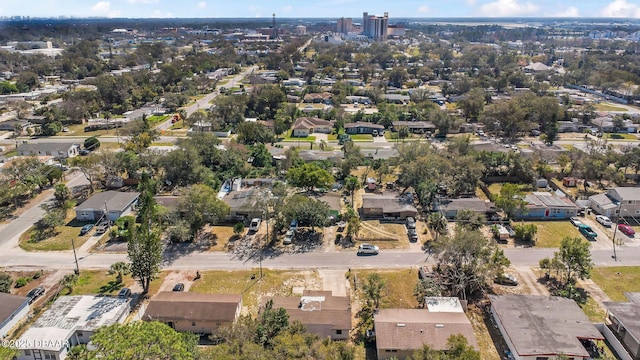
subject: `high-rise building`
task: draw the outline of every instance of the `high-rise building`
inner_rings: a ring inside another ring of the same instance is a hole
[[[352,31],[352,18],[344,18],[344,17],[337,20],[337,31],[335,32],[342,34],[347,34]]]
[[[373,15],[374,16],[369,16],[368,12],[363,12],[363,23],[362,27],[363,31],[363,35],[376,40],[383,41],[387,39],[388,33],[388,14],[386,11],[382,17]]]

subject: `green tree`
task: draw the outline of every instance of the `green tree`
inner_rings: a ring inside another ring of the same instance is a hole
[[[261,143],[261,144],[273,142],[275,139],[274,134],[263,125],[259,123],[255,122],[250,122],[247,121],[239,123],[236,127],[237,141],[242,144],[249,145],[253,145],[257,143]]]
[[[79,157],[76,157],[69,159],[69,163],[71,166],[79,169],[85,177],[89,183],[91,193],[95,192],[95,183],[101,173],[101,168],[99,158],[96,154],[91,154],[91,155]]]
[[[67,184],[59,183],[54,186],[54,192],[55,206],[58,207],[64,207],[65,203],[66,203],[70,200],[71,194],[70,190],[69,189],[66,185]]]
[[[230,208],[223,201],[217,198],[217,194],[210,186],[197,184],[191,186],[187,189],[178,206],[178,210],[180,217],[189,223],[193,240],[197,239],[200,232],[205,225],[213,225],[222,220],[225,216],[229,214]]]
[[[359,181],[357,177],[353,176],[349,176],[344,181],[345,185],[344,185],[346,190],[348,190],[351,194],[351,207],[354,207],[354,195],[355,191],[359,189],[361,186]]]
[[[504,184],[500,190],[500,195],[496,197],[495,201],[496,205],[504,211],[509,219],[510,219],[519,212],[526,210],[526,203],[522,197],[522,192],[517,184],[509,183]]]
[[[256,342],[266,348],[270,348],[273,344],[273,339],[289,326],[289,316],[284,308],[273,309],[273,300],[269,300],[265,305],[261,312],[261,314],[256,327],[255,338]]]
[[[238,236],[244,232],[245,228],[245,226],[243,222],[239,222],[235,224],[233,228],[233,231],[236,236]]]
[[[529,243],[533,243],[535,240],[535,236],[537,232],[537,226],[534,224],[517,224],[513,226],[515,234],[514,238],[517,241]]]
[[[365,281],[362,287],[365,298],[368,306],[372,306],[376,308],[376,309],[380,307],[380,302],[387,288],[387,285],[383,278],[377,273],[372,273],[367,276]]]
[[[60,281],[60,284],[63,288],[68,290],[68,294],[70,294],[73,292],[73,288],[76,283],[77,283],[78,279],[78,274],[73,273],[75,274],[68,274],[63,277]]]
[[[118,261],[120,262],[113,263],[110,267],[109,272],[109,274],[114,274],[117,276],[116,280],[118,284],[122,283],[123,277],[125,275],[126,275],[130,274],[131,270],[131,268],[130,264],[122,261]]]
[[[441,290],[438,285],[433,279],[429,277],[424,277],[426,278],[419,279],[414,288],[414,294],[420,306],[424,308],[425,304],[425,297],[440,297],[442,294]]]
[[[467,227],[471,230],[477,230],[485,224],[486,224],[486,217],[482,214],[470,209],[465,209],[457,212],[456,217],[456,221],[459,226],[463,226]]]
[[[97,137],[93,136],[92,137],[86,138],[84,141],[84,148],[90,151],[94,151],[98,149],[100,146],[101,145],[100,142]]]
[[[349,218],[347,225],[347,235],[352,239],[357,236],[358,233],[361,227],[361,221],[360,217],[356,215]]]
[[[162,246],[158,229],[154,227],[154,221],[157,217],[157,207],[153,196],[155,195],[155,183],[149,179],[143,178],[139,187],[141,193],[138,203],[139,209],[138,213],[142,223],[134,230],[133,235],[128,244],[128,257],[130,261],[131,271],[132,277],[138,280],[143,290],[143,294],[147,294],[149,290],[150,282],[154,280],[160,270],[160,264],[162,260]]]
[[[10,275],[6,273],[0,273],[0,292],[5,293],[10,293],[11,286],[13,283],[13,281]]]
[[[311,226],[313,231],[315,231],[315,227],[321,227],[325,225],[330,214],[330,209],[328,204],[317,199],[300,194],[296,194],[286,199],[281,209],[281,211],[287,222],[295,219],[298,220],[301,226]]]
[[[167,325],[153,321],[137,321],[124,325],[119,323],[99,328],[91,338],[91,343],[95,348],[90,351],[90,359],[116,360],[125,359],[191,360],[196,358],[198,353],[196,335],[187,333],[178,333]]]
[[[313,163],[307,163],[300,166],[294,167],[288,170],[287,178],[292,186],[308,189],[306,190],[311,191],[315,188],[328,188],[334,181],[333,176],[326,170]]]
[[[557,263],[560,268],[561,266],[564,277],[564,285],[575,282],[576,278],[584,279],[586,278],[590,278],[591,271],[593,268],[593,264],[591,260],[590,244],[579,237],[564,237],[560,246],[559,251],[555,252],[552,261]]]

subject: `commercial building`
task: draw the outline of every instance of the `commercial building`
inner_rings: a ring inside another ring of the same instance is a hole
[[[388,14],[386,11],[383,16],[368,15],[368,12],[363,12],[363,34],[369,38],[379,41],[383,41],[387,40],[388,34]]]
[[[343,34],[347,34],[352,31],[352,26],[353,28],[352,22],[352,18],[344,18],[344,17],[337,20],[337,33]]]

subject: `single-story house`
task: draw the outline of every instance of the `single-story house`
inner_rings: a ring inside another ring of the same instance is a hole
[[[323,133],[327,134],[331,133],[334,123],[335,122],[322,119],[315,117],[301,117],[296,119],[296,120],[292,127],[292,137],[306,137],[314,133]]]
[[[242,296],[238,294],[203,294],[190,292],[162,291],[152,298],[146,308],[142,319],[146,321],[158,321],[166,324],[177,331],[186,331],[199,334],[211,334],[222,325],[231,324],[239,317],[242,307]]]
[[[464,210],[472,210],[477,213],[485,214],[487,217],[498,212],[494,205],[494,204],[487,200],[485,200],[475,197],[471,198],[444,199],[436,203],[435,208],[448,219],[455,219],[459,211]]]
[[[365,96],[346,96],[345,99],[347,103],[356,104],[361,104],[368,105],[372,103],[372,101],[369,97]]]
[[[553,67],[545,65],[544,63],[538,62],[533,62],[522,68],[527,72],[540,72],[553,70]]]
[[[16,346],[19,351],[16,360],[53,359],[65,359],[70,348],[76,345],[89,343],[91,337],[98,328],[124,322],[130,311],[129,300],[124,298],[108,296],[100,296],[82,295],[80,296],[63,296],[57,299],[25,332],[16,342]]]
[[[332,94],[328,92],[325,92],[321,93],[311,93],[304,95],[303,102],[306,103],[326,103],[330,101],[332,97]]]
[[[557,355],[564,354],[569,358],[586,360],[592,357],[580,341],[595,340],[604,340],[603,336],[574,301],[563,297],[508,294],[509,295],[490,295],[491,307],[491,312],[496,324],[509,348],[515,360],[555,359]]]
[[[631,302],[604,302],[603,304],[607,311],[607,323],[609,328],[620,340],[631,356],[635,359],[640,359],[640,302],[629,301]]]
[[[333,296],[332,291],[326,291],[304,290],[301,297],[292,297],[288,296],[274,297],[268,296],[263,298],[261,302],[261,311],[267,302],[273,300],[273,309],[284,308],[289,316],[289,321],[300,321],[309,332],[318,335],[323,338],[328,337],[334,340],[344,340],[348,339],[351,328],[351,309],[350,298],[347,296]]]
[[[424,133],[428,131],[434,132],[436,128],[432,122],[426,121],[396,121],[392,123],[393,127],[392,131],[397,131],[403,127],[407,127],[411,133]]]
[[[501,146],[492,142],[480,142],[476,143],[473,143],[470,145],[473,150],[477,152],[501,152],[505,153],[513,151],[512,150],[503,146]]]
[[[282,85],[285,86],[292,86],[301,87],[305,85],[306,85],[306,81],[302,79],[298,78],[290,78],[288,79],[282,80]]]
[[[380,97],[388,102],[398,104],[405,104],[409,103],[410,99],[410,95],[394,94],[384,94]]]
[[[403,220],[409,217],[415,217],[418,213],[417,209],[413,206],[412,198],[392,195],[365,194],[363,197],[362,207],[359,209],[361,217],[366,218],[375,218],[379,219],[386,218],[400,219]]]
[[[614,188],[610,188],[606,193],[594,195],[590,197],[591,207],[597,214],[613,217],[621,216],[622,217],[636,217],[640,216],[640,187],[616,187]]]
[[[600,131],[608,133],[616,132],[613,118],[606,116],[598,117],[591,121],[592,124],[597,127]],[[637,133],[640,125],[636,124],[631,120],[625,119],[623,122],[622,127],[617,132],[624,133]]]
[[[29,299],[23,296],[18,296],[5,293],[0,293],[0,339],[4,339],[19,322],[26,317],[29,312],[30,308],[28,303]]]
[[[525,196],[524,201],[526,202],[525,211],[516,213],[515,218],[520,219],[567,219],[578,214],[580,208],[567,197],[547,192],[534,192]]]
[[[344,124],[344,129],[347,134],[367,134],[382,135],[384,132],[384,126],[367,122],[361,122],[359,121],[354,123],[348,123]]]
[[[246,189],[233,190],[222,198],[223,202],[229,206],[230,210],[227,220],[232,221],[246,221],[255,218],[262,218],[262,209],[258,207],[258,202],[265,198],[266,194],[261,188],[250,188]]]
[[[97,193],[80,205],[76,207],[76,219],[79,221],[96,221],[103,217],[106,210],[110,221],[114,221],[121,217],[130,213],[137,202],[140,193],[136,192],[121,192],[111,190]]]
[[[18,145],[17,150],[18,155],[23,156],[54,156],[61,159],[71,158],[79,155],[80,145],[72,143],[44,143],[40,142],[38,143],[22,143]]]
[[[300,150],[298,154],[300,158],[306,162],[323,161],[327,160],[336,163],[343,158],[343,152],[338,150],[333,151],[311,150]]]
[[[25,120],[21,120],[15,119],[13,120],[9,120],[1,122],[0,123],[0,131],[15,131],[16,127],[21,127],[19,128],[23,129],[33,124]]]
[[[445,304],[443,309],[439,309],[437,305],[433,309],[381,309],[374,317],[374,325],[377,353],[377,359],[384,360],[392,358],[405,359],[415,351],[421,349],[426,345],[435,350],[448,350],[448,339],[453,335],[462,335],[466,338],[469,345],[478,350],[478,346],[471,323],[461,307],[448,306],[449,298],[439,298],[434,303],[441,302]]]

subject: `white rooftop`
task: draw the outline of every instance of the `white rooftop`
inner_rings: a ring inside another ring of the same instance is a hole
[[[458,297],[425,297],[425,304],[429,312],[437,312],[456,313],[460,313],[464,312],[461,304]]]
[[[65,344],[77,330],[88,331],[94,331],[100,327],[118,322],[129,309],[127,299],[105,296],[62,296],[30,326],[17,343],[19,349],[39,349],[60,351]],[[47,339],[46,343],[41,339]]]

